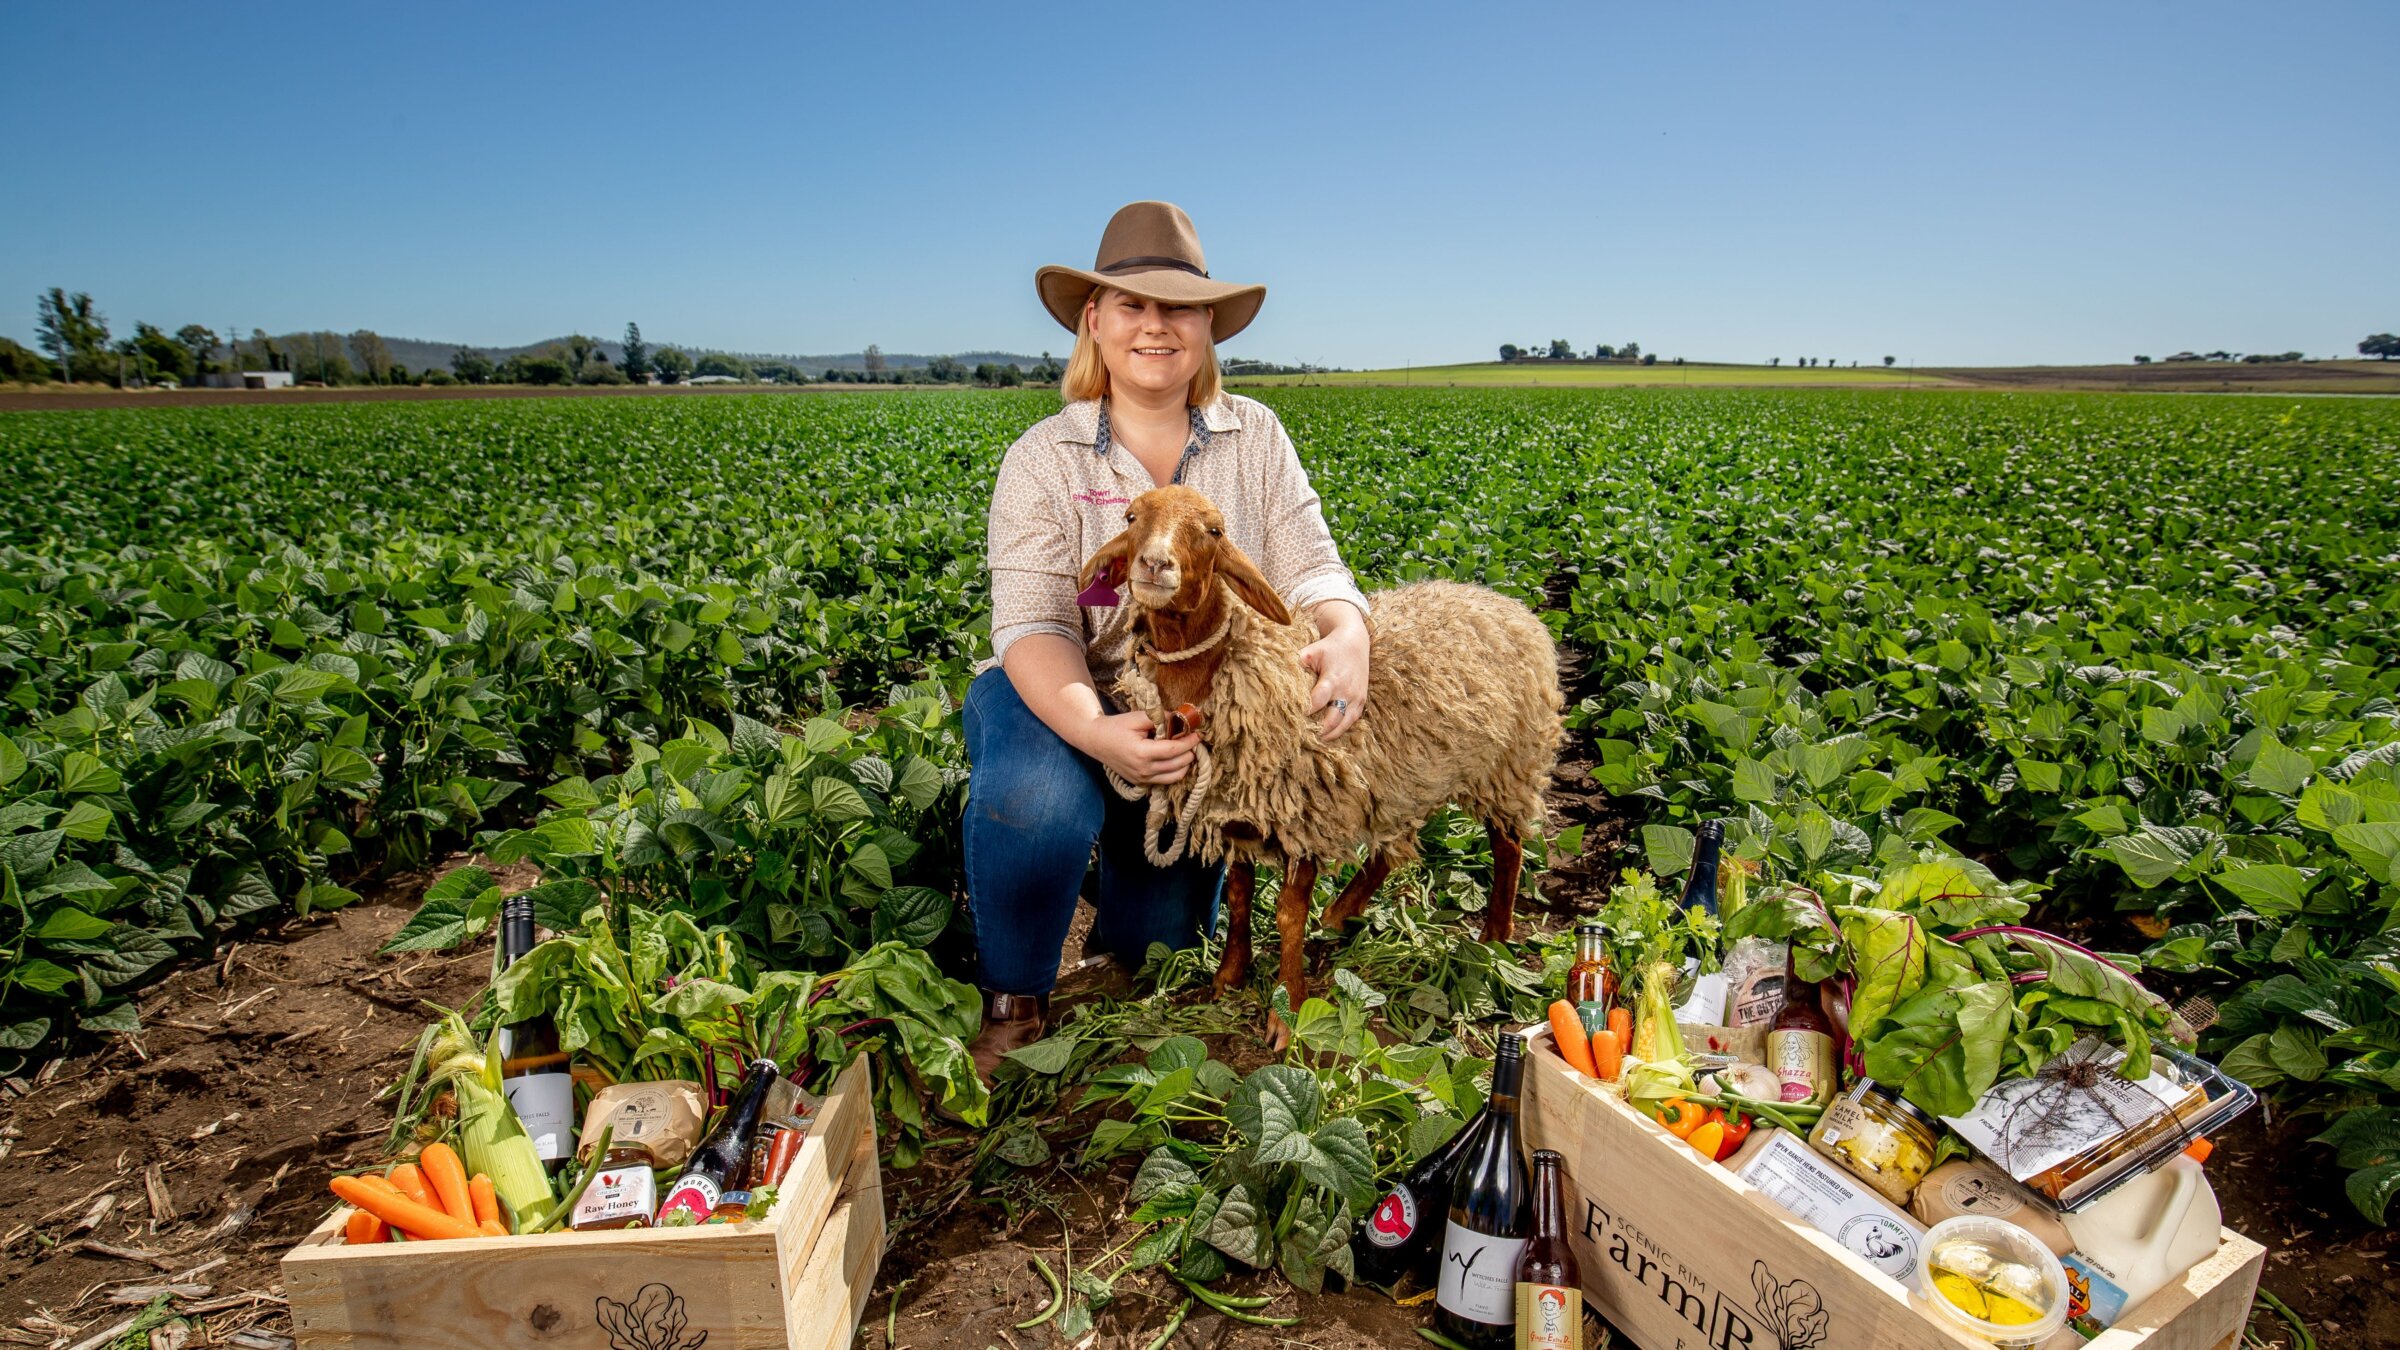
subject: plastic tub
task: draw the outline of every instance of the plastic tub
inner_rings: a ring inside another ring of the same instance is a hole
[[[2005,1350],[2033,1350],[2064,1326],[2069,1312],[2069,1290],[2063,1265],[2042,1241],[2017,1224],[1982,1216],[1958,1216],[1935,1225],[1923,1239],[1924,1262],[1919,1275],[1920,1293],[1936,1321]],[[1998,1262],[2031,1270],[2031,1283],[2000,1281],[1999,1290],[2012,1298],[1992,1298],[1993,1285],[1980,1278],[1979,1264],[1953,1248],[1963,1243],[1978,1247]],[[1971,1292],[1983,1306],[1979,1310],[1961,1306],[1944,1285]],[[2000,1313],[2008,1305],[2032,1311],[2032,1320],[2015,1320]]]

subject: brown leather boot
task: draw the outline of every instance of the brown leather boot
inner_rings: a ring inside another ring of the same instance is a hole
[[[1049,998],[1045,995],[1037,996],[1007,994],[983,989],[984,1011],[981,1028],[968,1047],[974,1071],[988,1090],[998,1066],[1008,1052],[1039,1041],[1048,1029]],[[961,1123],[960,1118],[937,1100],[931,1108],[935,1118],[953,1124]]]
[[[984,1010],[982,1027],[968,1048],[977,1074],[988,1086],[999,1064],[1007,1053],[1040,1040],[1048,1029],[1049,997],[1017,995],[984,990]]]

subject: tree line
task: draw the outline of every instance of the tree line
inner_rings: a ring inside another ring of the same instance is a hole
[[[971,384],[994,388],[1059,382],[1064,365],[1047,352],[1030,372],[1010,363],[967,364],[945,356],[921,366],[889,368],[877,346],[867,348],[864,371],[829,368],[817,373],[780,360],[751,360],[724,352],[649,347],[637,323],[627,323],[621,342],[622,360],[612,360],[601,339],[580,334],[502,358],[473,347],[456,348],[447,365],[413,371],[394,357],[386,340],[372,330],[291,334],[278,339],[255,327],[245,340],[231,324],[221,332],[204,324],[188,323],[171,334],[150,323],[137,323],[133,335],[118,339],[90,294],[54,287],[37,297],[37,352],[0,336],[0,381],[102,383],[117,387],[196,384],[208,375],[249,371],[290,372],[295,382],[333,386],[491,384],[612,386],[651,383],[674,385],[715,378],[745,383]]]

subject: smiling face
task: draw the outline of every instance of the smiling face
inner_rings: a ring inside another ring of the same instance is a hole
[[[1102,287],[1085,303],[1085,329],[1094,341],[1113,386],[1130,387],[1161,398],[1179,397],[1188,390],[1210,352],[1212,311],[1206,306],[1161,302]]]

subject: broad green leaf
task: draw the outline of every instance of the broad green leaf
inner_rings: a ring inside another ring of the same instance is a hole
[[[2287,915],[2299,912],[2316,871],[2279,864],[2229,864],[2209,878],[2252,909],[2268,915]]]
[[[123,781],[118,772],[101,761],[98,756],[86,751],[73,751],[66,756],[61,767],[61,791],[68,793],[113,793],[122,789]]]
[[[917,886],[901,886],[889,889],[877,902],[873,920],[874,938],[877,942],[898,941],[917,947],[929,946],[948,927],[953,911],[951,899],[940,892]]]
[[[2375,880],[2400,886],[2400,868],[2395,868],[2395,860],[2400,857],[2400,822],[2366,821],[2343,826],[2333,832],[2334,841]]]
[[[1697,837],[1692,832],[1675,825],[1643,825],[1642,832],[1645,854],[1651,870],[1661,878],[1678,876],[1689,868]]]
[[[827,776],[814,779],[811,784],[812,809],[817,814],[834,823],[869,818],[873,811],[856,788],[837,778]]]
[[[33,936],[45,941],[87,941],[105,937],[115,927],[109,921],[70,906],[63,906],[52,911],[43,921]]]
[[[1203,1241],[1232,1258],[1254,1268],[1265,1268],[1273,1263],[1275,1243],[1267,1219],[1253,1200],[1247,1186],[1235,1184],[1224,1193],[1221,1203],[1196,1235]]]
[[[1242,1082],[1227,1105],[1227,1118],[1255,1145],[1263,1149],[1292,1133],[1313,1130],[1322,1109],[1322,1094],[1313,1075],[1296,1066],[1270,1064],[1252,1071]]]
[[[17,744],[5,735],[0,735],[0,787],[4,787],[13,782],[26,771],[27,761]]]
[[[2272,733],[2265,736],[2245,776],[2252,786],[2279,796],[2290,797],[2298,794],[2314,774],[2314,765],[2308,756],[2284,746]]]

